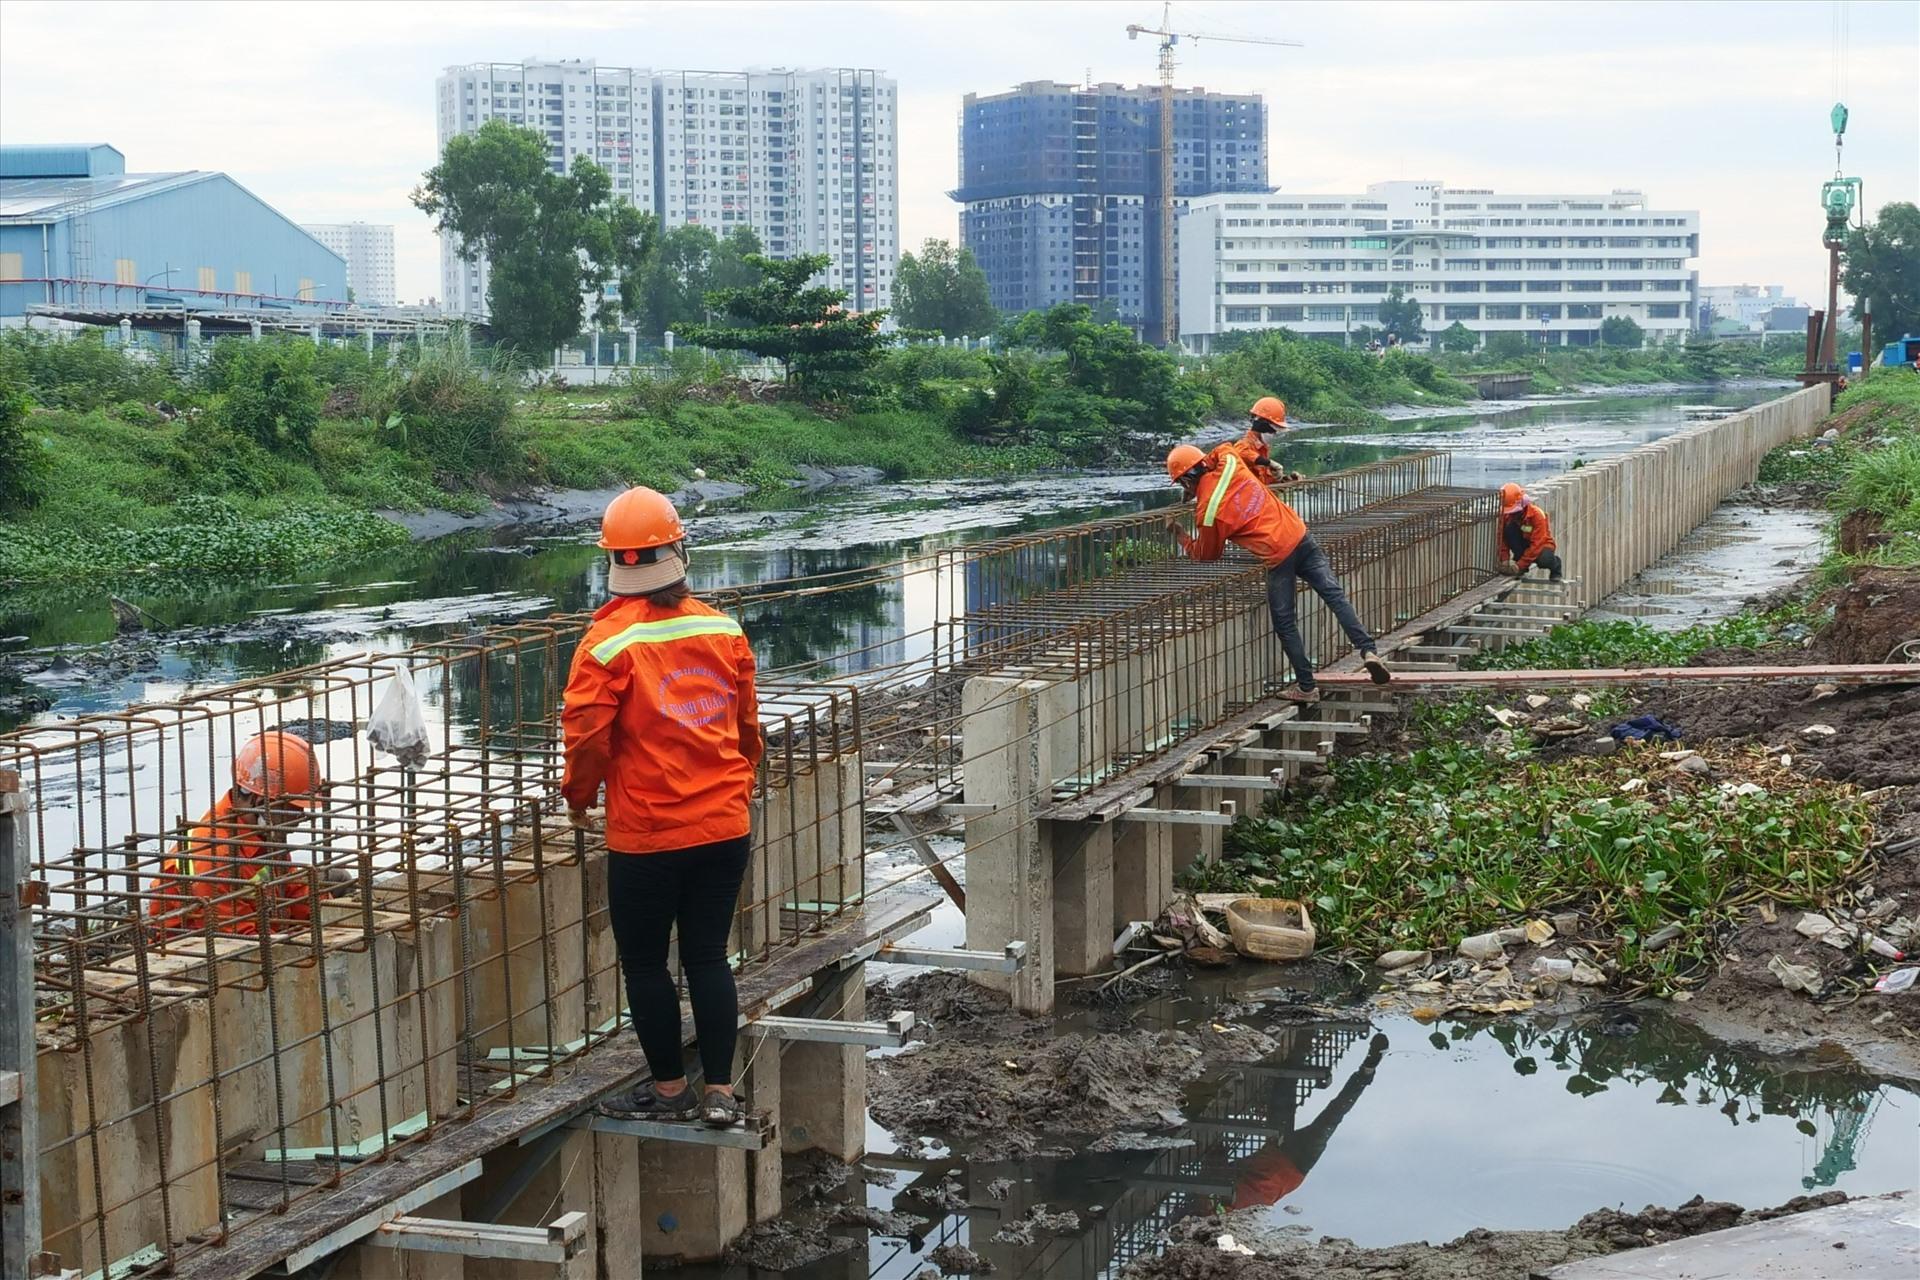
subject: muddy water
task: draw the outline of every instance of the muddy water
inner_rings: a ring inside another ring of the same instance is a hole
[[[1739,498],[1722,506],[1676,548],[1589,611],[1586,617],[1597,620],[1632,618],[1660,630],[1676,630],[1730,616],[1753,598],[1795,582],[1819,565],[1826,549],[1826,516],[1819,512]]]
[[[604,599],[604,579],[585,526],[472,531],[419,543],[352,566],[320,565],[282,579],[124,588],[128,598],[166,624],[166,632],[108,653],[86,650],[113,637],[113,616],[104,590],[16,590],[0,601],[0,731],[32,712],[6,711],[8,695],[32,694],[42,720],[181,696],[195,690],[349,653],[386,650],[499,622],[590,606]],[[993,536],[1169,503],[1174,496],[1157,469],[1134,473],[884,484],[813,493],[776,493],[689,511],[696,582],[706,586],[866,568]],[[1490,484],[1551,474],[1579,460],[1636,447],[1686,425],[1681,404],[1717,402],[1736,407],[1776,395],[1779,388],[1745,388],[1489,406],[1392,424],[1376,430],[1306,427],[1285,437],[1284,462],[1314,474],[1429,447],[1452,450],[1455,483]],[[927,628],[932,594],[878,588],[823,598],[800,625],[751,627],[765,665],[786,667],[860,649],[866,654],[839,665],[899,660],[886,643]]]
[[[1279,967],[1248,965],[1186,980],[1123,1014],[1068,1013],[1058,1020],[1061,1033],[1128,1028],[1180,1032],[1231,1020],[1266,1032],[1276,1047],[1256,1063],[1211,1065],[1187,1090],[1182,1112],[1139,1141],[1151,1149],[1088,1152],[1086,1135],[1063,1137],[1057,1155],[1013,1162],[972,1162],[928,1136],[870,1129],[866,1179],[849,1179],[842,1198],[922,1216],[922,1224],[897,1234],[836,1227],[850,1250],[786,1274],[903,1280],[919,1273],[939,1245],[964,1244],[993,1264],[995,1276],[1113,1276],[1179,1218],[1225,1205],[1254,1209],[1269,1229],[1344,1236],[1364,1245],[1447,1240],[1473,1228],[1560,1228],[1600,1205],[1675,1204],[1695,1194],[1760,1206],[1824,1188],[1871,1194],[1913,1184],[1920,1095],[1841,1067],[1791,1063],[1719,1043],[1683,1022],[1644,1012],[1599,1014],[1572,1019],[1424,1025],[1400,1015],[1367,1019],[1364,1003],[1341,1019],[1303,1022],[1285,1016],[1300,996]],[[1074,1215],[1022,1244],[1020,1223],[1037,1208]],[[704,1279],[745,1275],[747,1267],[686,1269]]]

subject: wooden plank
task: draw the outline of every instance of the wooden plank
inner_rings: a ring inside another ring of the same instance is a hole
[[[1904,1191],[1772,1219],[1560,1266],[1536,1275],[1546,1280],[1699,1280],[1710,1276],[1743,1280],[1909,1280],[1920,1273],[1920,1210],[1915,1191]]]
[[[966,905],[965,891],[909,817],[899,812],[890,816],[894,826],[908,840],[910,848],[951,900],[964,912]]]

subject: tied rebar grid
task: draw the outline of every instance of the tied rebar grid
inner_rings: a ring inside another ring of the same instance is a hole
[[[46,889],[33,913],[43,1120],[39,1157],[46,1204],[45,1247],[86,1271],[107,1267],[150,1247],[171,1265],[421,1139],[450,1119],[468,1117],[622,1032],[625,1002],[606,915],[603,837],[573,831],[558,810],[560,693],[582,628],[562,620],[506,627],[397,654],[334,661],[172,702],[0,735],[0,769],[20,775],[32,874]],[[856,692],[844,686],[772,679],[760,692],[767,753],[755,794],[755,846],[733,933],[737,966],[765,964],[864,900]],[[238,746],[265,730],[291,731],[312,741],[330,782],[323,800],[265,837],[193,829],[228,784]],[[366,744],[364,723],[391,685],[401,663],[419,686],[435,742],[426,761],[405,769]],[[166,865],[191,837],[196,860],[212,866],[191,897]],[[192,917],[154,918],[187,905]]]

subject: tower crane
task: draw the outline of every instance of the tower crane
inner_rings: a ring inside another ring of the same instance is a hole
[[[1130,41],[1143,35],[1159,37],[1158,64],[1160,79],[1160,218],[1159,343],[1171,347],[1177,339],[1178,328],[1175,307],[1173,115],[1173,94],[1176,44],[1181,40],[1197,41],[1206,40],[1275,46],[1302,47],[1299,42],[1269,38],[1171,30],[1171,2],[1165,3],[1159,28],[1130,23],[1126,28]]]

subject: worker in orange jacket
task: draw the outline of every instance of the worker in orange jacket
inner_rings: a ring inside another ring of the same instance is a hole
[[[1286,429],[1286,408],[1284,402],[1272,395],[1257,400],[1251,407],[1249,429],[1240,437],[1214,450],[1215,455],[1228,448],[1234,451],[1264,485],[1273,485],[1285,480],[1298,480],[1299,474],[1284,474],[1271,457],[1269,435]]]
[[[270,930],[312,920],[308,880],[286,854],[286,835],[320,799],[326,785],[312,745],[294,734],[270,730],[251,737],[235,754],[232,785],[199,820],[172,854],[162,860],[148,904],[148,916],[164,932],[200,932],[210,925],[217,933],[255,937],[259,931],[261,897],[265,896]]]
[[[762,750],[751,649],[740,624],[690,595],[684,529],[670,501],[654,490],[634,487],[612,501],[604,514],[600,546],[609,553],[609,601],[597,611],[574,656],[563,707],[565,766],[562,790],[574,826],[595,830],[591,811],[604,786],[609,912],[636,1030],[653,1079],[601,1103],[604,1113],[625,1118],[702,1119],[714,1126],[734,1125],[745,1115],[731,1083],[739,1013],[726,942],[750,853],[750,799]],[[676,928],[703,1069],[704,1096],[691,1088],[684,1069],[678,992],[668,966],[669,941]]]
[[[1354,646],[1375,683],[1386,684],[1392,677],[1332,570],[1329,562],[1298,514],[1263,485],[1235,451],[1207,456],[1194,446],[1181,444],[1170,451],[1166,463],[1169,475],[1195,502],[1195,536],[1179,529],[1177,515],[1168,519],[1185,554],[1200,562],[1219,559],[1228,541],[1252,553],[1268,565],[1268,595],[1272,623],[1294,675],[1295,685],[1281,696],[1302,705],[1317,702],[1320,696],[1296,621],[1296,582],[1303,579],[1327,605]]]
[[[1529,499],[1520,485],[1508,482],[1500,488],[1501,521],[1497,566],[1500,572],[1516,576],[1523,575],[1535,564],[1548,571],[1550,581],[1562,581],[1563,565],[1545,512]]]

